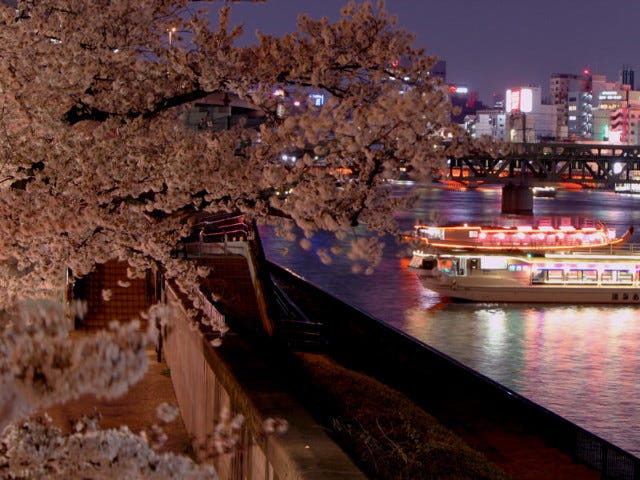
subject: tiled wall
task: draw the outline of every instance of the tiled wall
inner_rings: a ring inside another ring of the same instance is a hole
[[[146,323],[140,318],[140,312],[145,311],[154,301],[154,283],[150,274],[145,278],[127,279],[127,262],[114,262],[98,265],[93,272],[81,280],[82,285],[78,290],[79,295],[88,301],[88,311],[79,326],[83,328],[106,328],[113,319],[122,322],[127,322],[133,319],[141,319],[141,328],[146,328]],[[111,293],[107,300],[107,290]]]

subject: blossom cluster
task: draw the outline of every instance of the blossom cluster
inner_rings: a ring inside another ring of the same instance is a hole
[[[187,479],[214,479],[218,478],[213,466],[205,464],[196,464],[186,456],[166,453],[160,454],[150,447],[143,437],[132,433],[126,426],[116,429],[88,429],[66,435],[61,430],[50,425],[42,419],[36,419],[17,425],[8,426],[0,437],[0,477],[5,478],[40,478],[57,479],[80,478],[107,479],[170,479],[174,478]]]
[[[147,358],[144,350],[152,339],[133,324],[71,340],[69,318],[59,304],[67,283],[67,273],[80,278],[108,260],[128,261],[131,279],[157,266],[196,302],[203,270],[174,254],[181,240],[190,234],[196,213],[240,212],[250,219],[275,218],[294,223],[303,234],[303,247],[318,230],[328,230],[341,240],[358,225],[379,233],[396,232],[393,212],[412,197],[394,198],[385,186],[401,169],[410,169],[417,179],[425,178],[453,152],[458,153],[469,147],[449,122],[449,106],[442,85],[428,73],[437,59],[412,46],[413,36],[399,29],[381,5],[348,3],[337,22],[300,15],[296,32],[279,37],[259,33],[255,45],[238,46],[242,28],[230,25],[230,5],[220,8],[217,26],[185,0],[152,0],[93,2],[70,0],[18,1],[18,12],[0,3],[0,313],[0,427],[9,426],[0,446],[0,469],[19,477],[109,476],[127,478],[126,469],[149,478],[169,472],[189,478],[191,467],[182,460],[164,461],[141,439],[121,430],[81,432],[65,437],[44,424],[12,425],[32,409],[64,401],[90,391],[100,396],[117,396],[144,374]],[[221,132],[190,129],[183,120],[193,106],[213,92],[231,93],[265,114],[265,121],[257,130],[238,125]],[[316,252],[328,264],[334,255],[347,254],[357,271],[369,273],[381,256],[380,246],[375,240],[357,239],[342,248]],[[290,98],[304,98],[310,90],[322,92],[328,99],[322,107],[304,104],[294,110],[273,93],[276,87]],[[212,440],[216,451],[232,447],[240,419],[232,417]],[[294,150],[303,153],[295,164],[280,161],[282,153]],[[223,336],[226,326],[217,323],[209,325]],[[164,313],[151,310],[149,318],[161,318]],[[283,225],[283,232],[292,237],[294,229]],[[269,425],[270,430],[281,431],[282,424]],[[113,292],[105,290],[102,297],[107,301]],[[167,31],[180,33],[167,40]]]

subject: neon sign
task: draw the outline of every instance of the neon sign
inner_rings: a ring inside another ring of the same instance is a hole
[[[533,111],[533,91],[529,88],[519,89],[507,90],[506,95],[506,106],[507,112],[518,111],[526,113]]]

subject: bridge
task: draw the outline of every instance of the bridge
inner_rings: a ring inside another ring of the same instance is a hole
[[[574,183],[589,187],[621,190],[623,186],[630,189],[640,188],[640,145],[616,145],[560,143],[510,143],[510,151],[501,158],[494,158],[480,153],[463,158],[449,159],[447,167],[446,178],[466,185],[482,183],[508,183],[525,179],[530,184],[542,183],[546,184],[566,182]]]

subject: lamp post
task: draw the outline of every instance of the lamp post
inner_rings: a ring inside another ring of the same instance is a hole
[[[173,33],[177,32],[176,31],[176,27],[173,27],[168,30],[169,38],[169,47],[173,46],[172,45],[172,39]]]

